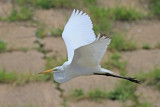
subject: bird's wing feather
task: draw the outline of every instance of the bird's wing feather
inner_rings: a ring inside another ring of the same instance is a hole
[[[105,54],[107,48],[110,43],[111,39],[103,37],[101,38],[96,40],[90,44],[83,46],[75,50],[73,59],[71,63],[72,64],[74,65],[77,64],[75,65],[95,67],[99,66],[99,64],[101,60],[104,55],[104,52]]]
[[[75,11],[74,9],[73,12],[69,20],[66,25],[62,34],[62,36],[66,45],[68,54],[68,61],[70,61],[71,63],[74,54],[74,50],[84,45],[86,45],[93,42],[96,38],[96,37],[93,30],[92,31],[93,27],[90,17],[87,14],[82,12],[83,11],[79,12],[79,10]]]

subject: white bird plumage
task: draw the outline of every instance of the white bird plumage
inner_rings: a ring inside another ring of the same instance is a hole
[[[53,70],[53,75],[56,82],[61,83],[67,82],[68,81],[78,76],[90,75],[97,74],[95,75],[100,75],[111,76],[120,78],[127,79],[133,82],[138,81],[133,78],[124,77],[116,75],[114,75],[112,71],[102,68],[101,69],[100,62],[105,53],[107,48],[111,41],[111,39],[104,37],[104,36],[100,38],[100,33],[97,38],[93,30],[93,26],[92,22],[90,18],[87,14],[82,11],[77,10],[76,12],[74,9],[70,18],[64,28],[64,30],[62,34],[62,38],[63,38],[66,45],[67,50],[68,54],[68,61],[66,62],[61,66],[56,67],[50,70],[41,73],[45,73],[52,72]]]
[[[93,30],[92,31],[93,26],[89,16],[85,13],[82,12],[82,10],[79,14],[79,10],[75,11],[74,9],[72,13],[72,14],[69,20],[64,28],[64,30],[62,34],[62,36],[65,42],[67,48],[68,56],[68,61],[72,61],[73,55],[74,57],[74,50],[80,47],[88,44],[93,42],[94,40],[95,42],[96,37]]]

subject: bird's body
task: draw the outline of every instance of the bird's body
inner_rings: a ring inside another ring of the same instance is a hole
[[[110,43],[110,39],[105,39],[107,38],[103,37],[99,39],[98,38],[93,42],[87,45],[82,46],[74,50],[74,56],[72,60],[73,61],[69,60],[66,62],[61,66],[60,67],[61,70],[57,71],[59,72],[54,72],[53,77],[54,75],[54,78],[57,82],[62,83],[67,81],[78,76],[84,76],[93,75],[95,73],[112,73],[112,72],[106,69],[102,68],[101,67],[99,63],[104,54],[108,44]],[[58,69],[59,67],[55,68]]]
[[[54,71],[53,72],[54,79],[59,83],[63,83],[68,81],[78,76],[99,75],[111,76],[126,79],[137,83],[140,82],[134,79],[136,78],[129,78],[116,75],[111,71],[100,67],[100,62],[105,53],[107,48],[111,41],[112,40],[103,36],[101,39],[99,34],[97,38],[93,30],[93,26],[90,18],[87,14],[82,12],[83,11],[76,10],[78,11],[73,10],[73,12],[69,20],[66,25],[62,34],[62,38],[63,38],[66,45],[67,50],[68,54],[68,61],[66,62],[61,66],[56,67],[50,70],[48,70],[44,72],[42,72],[42,74]]]

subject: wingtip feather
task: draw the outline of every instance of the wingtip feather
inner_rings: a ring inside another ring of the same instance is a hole
[[[106,41],[107,45],[109,45],[111,41],[111,39],[106,37],[107,36],[103,36],[98,40],[100,40],[104,41],[102,40]]]
[[[80,11],[79,15],[82,15],[83,13],[83,11]]]
[[[71,16],[73,16],[75,13],[75,9],[74,9]]]
[[[96,39],[97,40],[99,40],[100,36],[100,33],[99,33]]]
[[[76,15],[78,15],[79,11],[78,9],[75,14]]]

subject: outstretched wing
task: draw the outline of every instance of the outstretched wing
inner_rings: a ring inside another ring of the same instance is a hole
[[[92,67],[96,67],[100,65],[99,64],[101,60],[104,55],[104,52],[105,54],[107,48],[110,43],[111,39],[103,37],[101,38],[96,40],[92,43],[81,47],[75,50],[73,59],[71,63],[71,64],[75,65],[76,64],[82,66]]]
[[[79,10],[75,11],[74,9],[73,12],[67,24],[66,25],[62,34],[62,36],[66,45],[68,54],[68,61],[70,61],[71,62],[73,58],[74,52],[74,50],[84,45],[86,45],[93,42],[96,38],[96,37],[93,30],[92,31],[93,27],[90,17],[87,14],[82,12],[83,11],[79,12]]]

